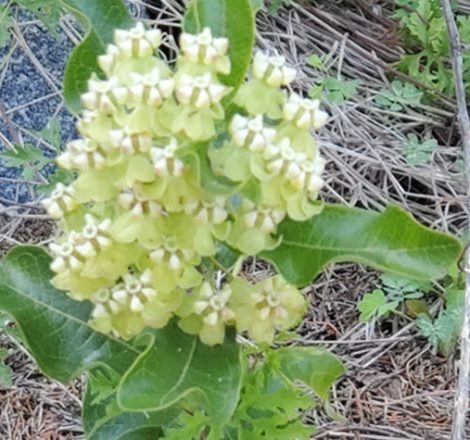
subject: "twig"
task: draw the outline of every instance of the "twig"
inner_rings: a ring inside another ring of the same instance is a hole
[[[447,26],[451,46],[452,56],[452,63],[458,108],[458,116],[459,128],[463,144],[467,173],[467,188],[470,188],[470,121],[467,106],[465,88],[463,77],[463,63],[460,40],[458,30],[455,19],[449,0],[441,0],[442,7]],[[454,416],[452,432],[452,440],[465,440],[466,415],[468,404],[470,386],[470,260],[467,252],[466,275],[466,283],[464,309],[464,319],[461,340],[461,356],[460,367],[457,391],[455,402]]]

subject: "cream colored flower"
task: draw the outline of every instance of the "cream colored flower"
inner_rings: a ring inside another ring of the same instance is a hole
[[[172,95],[175,87],[175,83],[173,79],[169,78],[165,79],[161,78],[160,69],[156,68],[149,73],[143,75],[136,73],[131,73],[131,80],[133,84],[129,88],[129,94],[134,104],[139,104],[143,103],[149,105],[149,106],[160,107],[165,99]]]
[[[160,30],[154,29],[146,30],[142,22],[138,22],[135,27],[128,30],[116,30],[114,36],[115,45],[119,50],[119,52],[128,57],[144,57],[152,55],[156,49],[160,46],[162,34]]]
[[[183,74],[177,82],[176,91],[176,95],[179,102],[183,104],[191,104],[199,109],[210,108],[211,106],[220,102],[227,92],[226,86],[215,83],[211,74],[209,73],[204,75],[195,77],[189,75]]]
[[[328,119],[328,114],[320,109],[320,104],[319,100],[302,99],[298,94],[292,93],[289,98],[289,100],[285,103],[283,111],[285,119],[295,123],[297,127],[305,129],[311,129],[309,128],[320,129],[325,125]]]
[[[172,138],[169,144],[165,148],[153,147],[150,152],[155,170],[156,174],[162,177],[173,176],[177,177],[182,176],[185,168],[184,164],[181,160],[177,158],[176,153],[178,146],[176,139]]]
[[[43,200],[42,204],[45,208],[50,216],[54,218],[62,218],[65,214],[70,212],[77,208],[78,204],[74,197],[75,193],[73,187],[66,187],[63,183],[58,183],[55,188],[50,195],[50,197]]]
[[[265,81],[269,86],[276,87],[289,85],[296,77],[296,70],[286,66],[286,59],[282,56],[269,56],[261,52],[257,52],[254,58],[253,67],[253,74],[255,78]]]
[[[107,114],[115,112],[118,105],[124,104],[128,98],[128,90],[126,87],[119,85],[116,77],[111,77],[109,80],[103,81],[94,76],[88,81],[88,91],[81,96],[81,101],[86,110],[97,110]]]
[[[236,114],[232,120],[229,128],[232,139],[237,146],[241,147],[246,146],[253,152],[262,151],[273,141],[276,135],[276,129],[267,127],[263,123],[263,116],[259,115],[250,119],[237,114]]]
[[[152,300],[157,296],[157,292],[151,281],[151,271],[146,269],[139,277],[129,274],[123,275],[123,283],[117,286],[113,291],[112,296],[115,301],[124,306],[128,306],[132,312],[142,312],[144,309],[147,302]]]
[[[219,59],[227,55],[229,43],[227,38],[213,38],[210,27],[205,27],[200,34],[196,35],[185,33],[182,34],[180,40],[180,46],[184,56],[188,60],[195,63],[200,63],[208,65],[214,63]]]

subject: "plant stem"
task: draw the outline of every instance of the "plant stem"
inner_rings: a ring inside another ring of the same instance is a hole
[[[462,50],[458,30],[455,19],[449,0],[441,0],[442,7],[447,26],[451,47],[452,63],[458,109],[458,120],[461,139],[463,144],[467,175],[467,208],[470,195],[470,122],[467,106],[465,88],[463,77],[463,67]],[[468,250],[467,249],[465,270],[466,276],[466,284],[464,306],[464,319],[461,337],[461,355],[459,375],[455,401],[454,416],[452,431],[452,440],[463,440],[466,438],[465,431],[470,386],[470,262]]]

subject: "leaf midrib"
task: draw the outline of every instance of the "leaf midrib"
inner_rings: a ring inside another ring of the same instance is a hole
[[[10,290],[16,294],[28,300],[41,307],[43,307],[56,314],[62,316],[67,319],[71,320],[89,329],[93,334],[97,334],[96,330],[93,329],[87,322],[83,321],[78,318],[71,315],[68,315],[61,310],[41,301],[36,298],[32,297],[5,283],[0,283],[0,291],[2,287]],[[103,333],[99,333],[99,336],[112,341],[116,343],[137,354],[142,353],[134,347],[115,337]]]
[[[377,247],[363,248],[358,249],[357,247],[350,248],[342,247],[334,247],[315,245],[306,244],[302,242],[296,242],[283,239],[281,243],[291,246],[312,250],[320,250],[340,252],[352,252],[356,253],[358,252],[362,252],[366,253],[375,251],[380,250],[385,253],[399,253],[408,252],[408,253],[426,250],[434,250],[442,248],[448,249],[452,246],[440,244],[442,245],[425,246],[427,247],[421,246],[414,249],[406,248],[400,248],[389,250],[385,248],[381,247]]]

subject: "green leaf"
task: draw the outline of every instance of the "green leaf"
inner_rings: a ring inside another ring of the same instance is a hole
[[[434,139],[428,139],[422,142],[418,138],[416,134],[413,133],[408,135],[407,140],[402,146],[402,151],[408,164],[412,166],[420,164],[428,161],[432,153],[437,149],[438,145],[437,141]]]
[[[52,146],[57,152],[61,151],[62,144],[61,133],[61,127],[60,122],[58,118],[52,118],[48,123],[42,130],[38,131],[33,130],[32,132],[37,136],[44,140]]]
[[[119,373],[123,373],[131,364],[139,353],[133,346],[115,338],[95,332],[87,323],[91,308],[91,304],[87,302],[78,302],[69,298],[62,292],[51,286],[49,282],[52,275],[49,267],[51,259],[43,249],[32,246],[18,246],[11,251],[0,261],[0,308],[12,316],[23,333],[25,342],[43,372],[49,376],[65,382],[77,377],[81,371],[101,364]]]
[[[361,313],[360,317],[361,321],[366,322],[374,316],[379,317],[384,315],[391,310],[387,310],[387,299],[383,291],[376,289],[375,290],[365,295],[358,304],[358,309]]]
[[[170,407],[186,396],[202,397],[206,410],[216,426],[222,427],[231,417],[238,403],[240,393],[242,374],[239,347],[233,338],[228,338],[223,345],[211,347],[202,343],[196,336],[191,336],[181,331],[173,321],[165,329],[146,334],[147,338],[151,340],[146,350],[124,376],[118,390],[118,399],[121,409],[129,411],[157,411]]]
[[[62,13],[62,5],[56,0],[15,0],[16,3],[21,7],[33,13],[47,28],[54,36],[58,36],[57,30],[59,22],[59,19]]]
[[[81,44],[76,47],[70,56],[66,68],[64,82],[64,98],[70,110],[77,113],[81,108],[80,95],[86,91],[88,79],[93,72],[99,73],[100,69],[97,63],[97,56],[105,52],[106,46],[113,41],[114,30],[118,28],[125,29],[133,26],[133,21],[123,0],[60,0],[67,9],[78,19],[85,29],[86,35]]]
[[[230,436],[226,431],[227,439],[248,440],[268,439],[285,440],[309,440],[315,428],[304,424],[302,414],[316,405],[315,401],[310,397],[306,391],[290,380],[274,366],[280,362],[273,356],[268,356],[264,365],[248,372],[245,376],[245,381],[239,405],[230,424]]]
[[[12,386],[13,384],[13,372],[9,366],[8,366],[4,363],[4,359],[8,356],[8,353],[6,349],[0,348],[0,389],[3,388],[7,388]]]
[[[250,0],[192,0],[184,20],[184,31],[191,33],[198,33],[205,27],[210,27],[215,36],[228,38],[230,43],[229,57],[231,61],[232,69],[230,74],[221,77],[222,82],[228,86],[233,87],[234,93],[244,80],[251,61],[252,53],[254,45],[255,29],[254,16]]]
[[[306,60],[307,64],[315,68],[319,69],[323,69],[324,67],[323,61],[318,54],[312,54],[306,58]]]
[[[118,380],[108,377],[98,370],[88,376],[86,391],[83,404],[83,417],[84,427],[88,440],[154,440],[162,437],[162,425],[168,424],[178,416],[178,411],[174,409],[150,413],[131,413],[120,410],[117,404],[116,395]]]
[[[329,395],[330,390],[335,381],[339,379],[345,372],[345,368],[339,359],[331,353],[322,349],[311,347],[287,347],[275,350],[274,355],[279,363],[282,373],[292,382],[300,381],[312,388],[321,399],[327,400]]]
[[[32,181],[37,173],[53,160],[43,154],[43,153],[38,147],[31,144],[25,144],[23,145],[15,145],[16,151],[8,150],[0,154],[0,159],[4,160],[6,166],[13,167],[20,167],[22,176],[27,181]]]
[[[357,91],[357,87],[360,85],[360,81],[356,80],[346,80],[340,79],[333,77],[327,77],[322,80],[321,84],[326,93],[329,100],[334,103],[340,104],[350,99],[355,95]]]
[[[428,304],[423,300],[417,299],[406,300],[406,308],[408,316],[417,317],[422,314],[430,315]]]
[[[262,9],[264,5],[264,1],[262,0],[250,0],[252,9],[255,13],[261,9]]]
[[[12,19],[10,8],[4,5],[0,5],[0,49],[4,47],[9,43],[10,39],[10,28],[13,24],[13,17]]]
[[[284,238],[279,247],[262,255],[274,264],[282,275],[292,284],[307,285],[328,263],[339,262],[356,262],[366,264],[382,271],[392,272],[409,278],[428,280],[436,279],[445,275],[448,269],[457,259],[461,252],[461,246],[458,240],[451,236],[430,230],[416,222],[407,212],[396,206],[390,206],[382,213],[368,211],[362,209],[331,205],[325,205],[324,211],[305,222],[296,222],[286,219],[279,227],[278,232]]]

